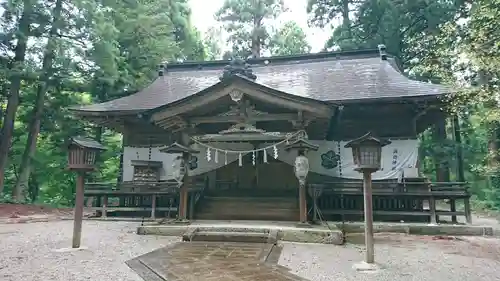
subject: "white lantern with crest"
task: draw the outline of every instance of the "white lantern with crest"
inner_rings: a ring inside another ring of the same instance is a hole
[[[175,180],[179,183],[182,183],[184,177],[186,173],[186,167],[185,162],[182,156],[180,155],[178,155],[174,160],[172,166],[172,173],[174,180]]]
[[[294,170],[295,175],[299,181],[299,185],[305,185],[306,180],[309,170],[309,163],[308,159],[305,155],[306,151],[310,150],[315,151],[318,149],[318,146],[311,143],[306,140],[304,136],[300,136],[297,139],[285,147],[286,150],[295,149],[299,151],[295,160]]]
[[[308,158],[303,155],[298,155],[295,160],[294,170],[295,174],[301,185],[304,185],[309,171],[309,163]]]
[[[298,151],[297,156],[295,160],[294,171],[297,178],[299,182],[299,223],[306,225],[307,223],[307,205],[306,190],[305,186],[306,184],[306,180],[309,170],[309,163],[308,159],[305,155],[307,150],[311,150],[316,151],[319,147],[307,141],[305,133],[300,135],[297,139],[285,147],[286,150],[295,149]]]
[[[190,155],[200,152],[192,148],[186,147],[176,142],[171,145],[160,149],[161,152],[172,154],[178,154],[174,159],[172,165],[172,173],[173,177],[179,184],[180,187],[183,182],[184,178],[187,173],[187,165],[186,160],[188,162]]]

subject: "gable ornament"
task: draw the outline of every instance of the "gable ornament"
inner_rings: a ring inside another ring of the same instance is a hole
[[[252,69],[249,63],[240,58],[233,58],[232,60],[231,58],[229,65],[225,66],[223,70],[223,72],[219,79],[222,81],[226,80],[236,75],[242,76],[249,79],[253,81],[257,78]]]

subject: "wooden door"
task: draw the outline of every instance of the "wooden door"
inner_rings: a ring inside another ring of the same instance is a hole
[[[270,189],[274,190],[279,189],[291,189],[296,188],[297,184],[295,185],[296,179],[293,172],[293,167],[283,162],[277,161],[266,163],[260,163],[257,168],[258,189]]]
[[[249,190],[255,187],[255,175],[256,167],[250,163],[245,163],[244,161],[242,166],[239,166],[238,160],[231,163],[216,170],[216,180],[217,182],[227,186],[231,185],[231,189],[238,189]]]

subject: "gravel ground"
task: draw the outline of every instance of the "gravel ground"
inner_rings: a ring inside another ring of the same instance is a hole
[[[113,222],[84,221],[82,245],[88,249],[75,252],[55,252],[54,250],[71,247],[72,227],[73,221],[51,222],[23,224],[0,224],[0,281],[73,281],[88,280],[111,281],[143,281],[124,262],[130,259],[179,240],[179,238],[152,236],[138,236],[134,232],[139,223]]]
[[[500,280],[500,240],[493,238],[463,238],[459,240],[434,240],[430,237],[422,236],[409,236],[397,234],[381,234],[376,237],[376,259],[384,268],[377,273],[360,273],[353,270],[351,265],[363,259],[362,237],[350,237],[351,244],[340,246],[284,243],[284,247],[279,264],[289,267],[292,272],[314,281],[330,280],[335,281],[365,280],[388,281],[404,281],[408,280],[429,281],[453,280],[474,281]],[[111,281],[143,281],[123,263],[132,258],[180,240],[179,238],[152,236],[138,236],[134,232],[139,223],[117,222],[84,221],[83,245],[89,249],[73,252],[58,252],[54,250],[70,247],[73,221],[22,224],[0,224],[0,281],[71,281],[88,280]]]
[[[348,244],[344,246],[338,246],[310,244],[285,244],[279,263],[290,268],[293,273],[313,281],[324,281],[328,280],[343,281],[362,281],[366,280],[375,281],[404,281],[408,280],[429,281],[455,280],[476,281],[500,280],[500,240],[495,238],[474,237],[457,240],[435,240],[431,237],[425,236],[410,236],[398,234],[381,234],[376,237],[376,261],[381,266],[381,270],[375,273],[357,272],[351,267],[364,259],[363,245],[355,244]],[[364,237],[357,237],[357,242],[363,241]]]

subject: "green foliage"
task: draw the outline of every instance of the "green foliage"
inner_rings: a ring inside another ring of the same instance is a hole
[[[308,10],[311,16],[310,23],[320,27],[325,26],[328,22],[337,17],[343,17],[341,25],[336,26],[331,37],[326,44],[325,48],[339,47],[343,50],[376,48],[378,44],[386,44],[388,52],[400,58],[403,66],[408,67],[413,59],[419,59],[426,56],[426,52],[432,51],[431,46],[424,46],[427,48],[414,48],[413,42],[423,40],[428,36],[439,30],[439,26],[452,20],[459,6],[454,1],[442,0],[431,1],[427,0],[404,1],[400,0],[367,0],[363,1],[349,0],[331,0],[327,1],[317,0],[309,0]]]
[[[283,0],[258,0],[254,1],[242,0],[225,0],[223,6],[216,14],[216,18],[219,22],[223,23],[226,30],[229,34],[228,43],[232,44],[232,55],[237,57],[246,58],[250,55],[260,57],[262,51],[266,49],[269,44],[270,38],[270,27],[266,24],[266,20],[270,20],[275,19],[279,15],[286,10]]]
[[[98,139],[108,148],[99,158],[99,170],[90,176],[93,180],[113,182],[117,180],[121,147],[121,135],[107,129],[98,128],[94,125],[73,117],[68,108],[76,105],[104,101],[125,95],[143,88],[156,77],[158,65],[163,62],[190,59],[203,59],[205,54],[200,35],[190,24],[190,13],[186,0],[118,1],[72,1],[64,0],[63,27],[58,31],[49,86],[45,97],[44,108],[35,156],[31,159],[32,165],[26,201],[37,201],[60,206],[73,204],[75,180],[74,173],[67,171],[65,141],[72,136],[82,135]],[[1,200],[5,202],[12,202],[10,195],[16,183],[27,138],[28,125],[31,121],[43,56],[51,23],[53,4],[40,0],[31,11],[23,11],[24,1],[3,1],[4,11],[0,37],[0,61],[7,62],[12,60],[11,50],[16,46],[16,36],[26,36],[15,32],[22,12],[32,12],[33,26],[39,26],[34,33],[28,35],[33,43],[27,51],[26,62],[18,72],[25,74],[21,88],[21,104],[17,111],[12,142],[9,157],[10,161],[5,173],[6,188]],[[11,71],[7,71],[5,63],[0,63],[0,88],[8,87]],[[0,111],[3,115],[6,104],[6,98],[0,94]]]
[[[212,27],[205,34],[205,36],[203,40],[203,44],[205,53],[206,60],[210,60],[208,61],[222,59],[222,45],[223,41],[222,36],[222,28]]]
[[[286,22],[272,37],[269,45],[272,55],[292,55],[308,53],[310,52],[311,48],[307,40],[305,32],[302,29],[296,22]]]

